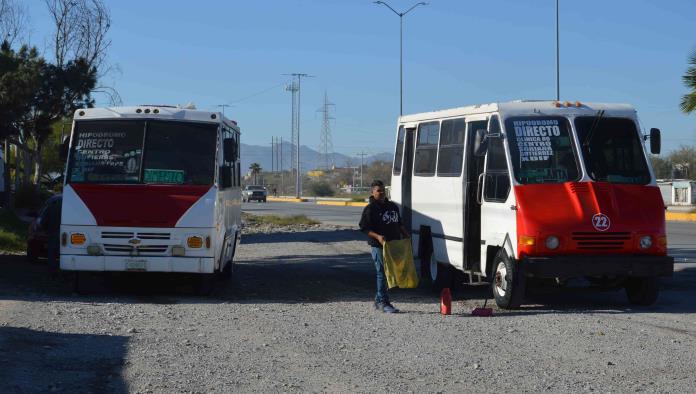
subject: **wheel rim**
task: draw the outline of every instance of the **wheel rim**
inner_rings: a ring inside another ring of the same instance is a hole
[[[499,295],[504,297],[506,293],[508,287],[507,276],[507,270],[505,266],[504,262],[499,262],[496,268],[495,279],[495,287],[496,291]]]
[[[438,270],[438,265],[433,252],[430,258],[430,275],[431,279],[433,282],[437,280]]]

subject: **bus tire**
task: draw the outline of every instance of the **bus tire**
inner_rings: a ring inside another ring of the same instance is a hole
[[[520,307],[524,298],[525,286],[525,279],[522,274],[519,263],[515,263],[512,259],[508,258],[504,253],[498,253],[494,260],[493,269],[492,291],[497,305],[501,308],[506,309],[516,309]]]
[[[434,252],[431,252],[428,259],[428,264],[423,265],[425,272],[421,275],[434,291],[439,292],[445,288],[449,288],[452,286],[454,273],[454,268],[449,264],[444,264],[436,261]]]
[[[202,274],[197,274],[196,289],[197,294],[204,296],[210,295],[213,289],[215,282],[215,275],[208,273],[200,273]]]
[[[659,293],[659,279],[656,277],[629,277],[626,281],[625,287],[628,298],[631,304],[642,306],[649,306],[654,304],[657,300]]]

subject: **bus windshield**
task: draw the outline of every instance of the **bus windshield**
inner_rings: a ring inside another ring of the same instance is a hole
[[[638,130],[634,121],[627,118],[605,118],[599,116],[579,117],[575,119],[575,124],[582,150],[585,165],[590,176],[593,180],[613,183],[646,184],[651,181],[651,177],[640,140]]]
[[[217,125],[167,121],[117,120],[98,120],[96,121],[77,121],[74,130],[68,170],[68,183],[164,184],[195,185],[211,185],[214,181]]]
[[[579,180],[579,170],[568,121],[565,117],[551,116],[534,116],[532,117],[515,117],[506,119],[506,128],[514,174],[518,182],[523,184],[560,183]]]

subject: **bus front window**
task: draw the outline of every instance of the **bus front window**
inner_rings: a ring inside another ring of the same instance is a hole
[[[554,116],[543,117],[539,116],[531,117],[515,117],[506,119],[506,128],[514,174],[518,182],[522,184],[558,183],[580,180],[579,170],[573,142],[571,137],[569,123],[566,118]]]
[[[119,120],[76,121],[70,157],[68,183],[166,184],[209,185],[214,183],[217,125],[166,121]]]
[[[579,117],[575,119],[575,124],[582,150],[584,162],[590,177],[594,180],[613,183],[646,184],[651,181],[650,173],[646,162],[637,127],[633,120],[626,118],[605,118],[599,116]]]

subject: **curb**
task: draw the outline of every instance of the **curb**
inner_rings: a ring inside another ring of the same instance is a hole
[[[306,198],[283,198],[271,197],[267,197],[267,201],[280,202],[306,202],[309,200]]]
[[[696,221],[696,213],[690,213],[670,212],[665,212],[665,219],[668,221]]]
[[[365,206],[369,203],[363,202],[339,201],[317,201],[316,203],[317,205],[338,206],[344,206],[363,207]]]

